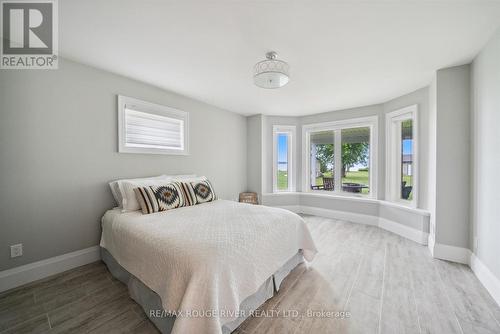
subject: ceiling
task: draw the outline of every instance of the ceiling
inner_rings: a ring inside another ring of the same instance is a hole
[[[500,1],[467,0],[413,1],[355,1],[286,1],[282,0],[254,1],[245,0],[221,1],[193,1],[65,0],[59,2],[60,56],[158,86],[240,114],[304,115],[384,102],[427,85],[431,81],[434,71],[440,68],[469,63],[500,25]],[[264,58],[265,52],[276,50],[279,58],[288,62],[291,67],[291,82],[281,89],[267,90],[254,86],[252,79],[253,65]]]

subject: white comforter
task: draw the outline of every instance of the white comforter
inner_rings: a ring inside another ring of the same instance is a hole
[[[216,316],[201,316],[197,317],[182,315],[177,317],[172,333],[220,333],[222,325],[235,319],[241,303],[245,298],[256,292],[260,285],[302,248],[305,259],[311,261],[317,251],[308,229],[301,217],[287,210],[221,200],[144,216],[139,212],[119,213],[110,209],[103,218],[103,229],[101,245],[109,251],[121,266],[138,278],[161,297],[164,309],[171,312],[206,311],[214,312]]]

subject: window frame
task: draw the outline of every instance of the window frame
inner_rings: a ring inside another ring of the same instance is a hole
[[[419,131],[418,122],[418,105],[414,104],[385,114],[386,123],[386,200],[402,205],[414,208],[418,208],[419,192],[419,139],[418,135]],[[412,160],[412,176],[413,180],[412,189],[413,195],[411,200],[405,200],[401,198],[402,179],[401,170],[401,132],[400,125],[403,120],[412,120]]]
[[[295,186],[294,177],[295,173],[294,162],[294,157],[293,150],[295,149],[296,135],[296,126],[290,125],[273,125],[273,180],[273,193],[294,192],[295,190]],[[278,189],[277,178],[278,165],[277,138],[279,134],[286,134],[288,137],[288,150],[287,154],[288,162],[288,187],[286,190],[282,190]]]
[[[378,180],[377,176],[378,164],[378,115],[358,118],[320,123],[308,124],[302,126],[302,146],[303,164],[302,173],[303,171],[302,191],[308,193],[318,193],[333,196],[360,197],[363,198],[377,198],[377,186]],[[332,191],[310,189],[310,174],[311,170],[310,163],[310,135],[312,132],[327,131],[334,131],[334,160],[335,170],[340,170],[342,162],[341,159],[341,130],[352,128],[366,128],[370,128],[370,145],[369,168],[369,184],[370,190],[369,194],[357,194],[342,191],[342,176],[338,172],[334,177],[334,190]]]
[[[123,153],[155,154],[172,155],[189,155],[189,114],[190,113],[173,108],[149,102],[126,96],[118,95],[118,152]],[[181,120],[183,124],[181,131],[183,139],[183,149],[173,149],[148,147],[131,147],[126,145],[126,135],[125,112],[126,107],[140,112]]]

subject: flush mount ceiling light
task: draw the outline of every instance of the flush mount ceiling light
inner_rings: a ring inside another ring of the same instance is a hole
[[[254,83],[258,86],[262,88],[270,89],[279,88],[285,86],[289,81],[289,65],[285,62],[277,59],[277,53],[273,51],[266,53],[266,60],[259,62],[255,65],[254,78]]]

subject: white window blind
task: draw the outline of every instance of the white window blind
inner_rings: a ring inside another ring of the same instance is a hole
[[[180,150],[184,149],[183,136],[183,120],[176,119],[147,113],[134,110],[127,107],[125,109],[125,122],[126,132],[125,145],[131,147],[157,148],[162,149],[175,149]]]
[[[119,99],[119,137],[120,144],[119,151],[127,153],[145,153],[168,154],[187,154],[187,113],[167,107],[153,104],[146,102],[126,97],[120,96]]]

